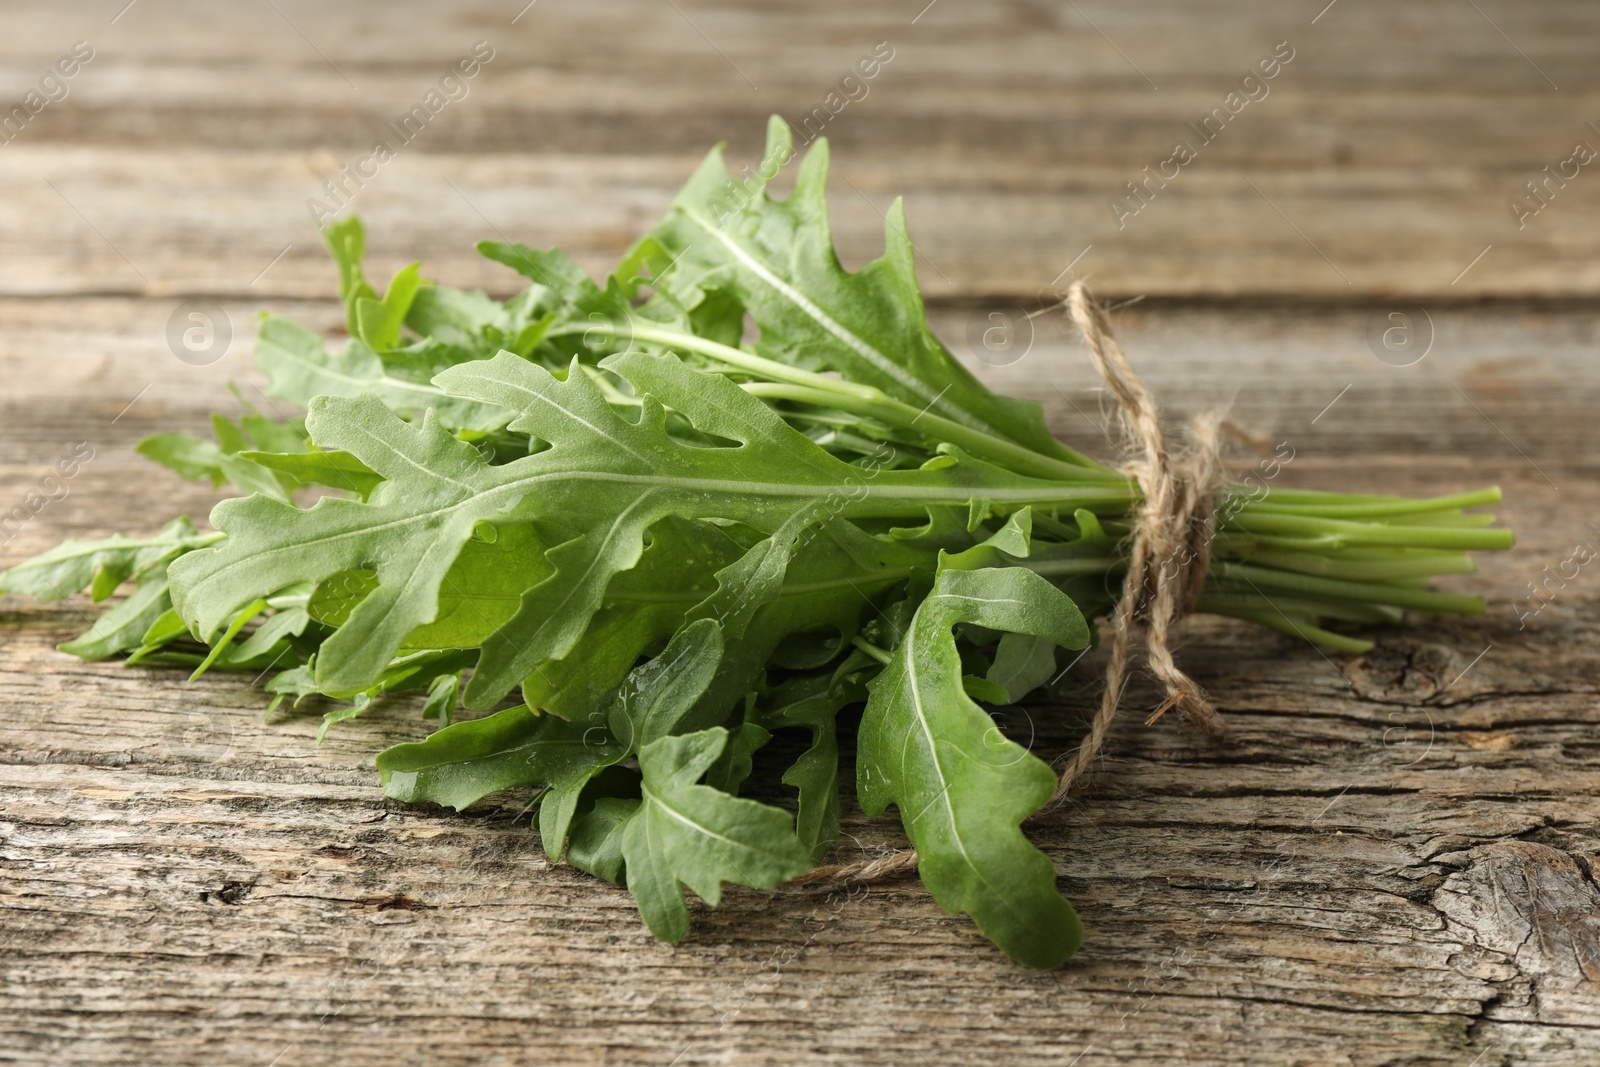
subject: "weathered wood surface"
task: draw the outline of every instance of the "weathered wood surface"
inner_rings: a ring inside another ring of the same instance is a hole
[[[1522,543],[1469,581],[1495,599],[1486,617],[1386,631],[1373,655],[1346,658],[1216,619],[1187,624],[1182,657],[1226,710],[1229,745],[1128,716],[1092,786],[1036,828],[1090,932],[1083,952],[1056,973],[1022,971],[906,881],[845,898],[735,892],[674,949],[649,938],[625,894],[544,861],[516,796],[460,814],[384,802],[369,761],[379,745],[423,733],[410,704],[344,727],[317,748],[312,718],[265,724],[252,679],[89,665],[52,651],[94,608],[0,600],[0,1061],[31,1063],[856,1063],[1493,1065],[1594,1063],[1600,1054],[1600,681],[1600,587],[1587,567],[1523,628],[1526,585],[1600,537],[1593,440],[1597,204],[1587,170],[1519,234],[1503,201],[1597,117],[1591,7],[1479,5],[1560,88],[1555,92],[1469,4],[1287,9],[1230,5],[934,5],[813,5],[788,16],[757,6],[570,4],[451,6],[189,5],[108,6],[7,8],[0,90],[15,98],[77,38],[100,49],[63,100],[0,151],[0,491],[17,498],[79,440],[97,451],[70,489],[0,550],[3,566],[72,536],[150,527],[177,510],[203,516],[212,495],[138,461],[134,441],[233,407],[229,379],[253,396],[248,333],[262,305],[332,331],[338,320],[305,206],[328,159],[343,161],[478,38],[499,50],[468,96],[360,195],[384,267],[421,255],[441,279],[505,287],[503,275],[470,259],[470,239],[485,234],[572,245],[598,270],[659,211],[707,141],[727,136],[749,158],[768,110],[802,113],[876,40],[893,40],[897,58],[829,130],[838,150],[834,212],[848,261],[869,256],[889,196],[907,193],[938,329],[957,348],[992,312],[1030,303],[1086,243],[1081,271],[1112,292],[1153,297],[1116,315],[1125,344],[1176,415],[1219,403],[1297,449],[1285,484],[1423,493],[1499,482]],[[1102,201],[1283,38],[1300,50],[1272,90],[1120,234]],[[1103,453],[1093,378],[1055,319],[1039,317],[1028,354],[1005,367],[974,364],[996,386],[1041,400],[1065,439]],[[217,364],[189,367],[169,353],[163,331],[179,296],[217,297],[236,337]],[[1409,368],[1375,359],[1366,334],[1392,297],[1428,308],[1434,347]],[[1074,667],[1082,691],[1017,721],[1043,755],[1064,752],[1095,697],[1096,658]],[[895,822],[849,818],[846,858],[904,846]],[[1350,277],[1350,285],[1242,180],[1248,176]],[[1153,91],[1083,14],[1161,86]],[[1452,288],[1449,281],[1488,243],[1496,247]]]
[[[988,3],[922,2],[836,0],[800,5],[541,0],[511,24],[522,3],[352,5],[283,0],[261,6],[142,0],[111,24],[125,0],[76,5],[6,5],[0,76],[7,110],[76,39],[90,42],[97,55],[3,152],[1,292],[120,291],[324,295],[324,272],[307,202],[342,164],[354,165],[475,41],[488,41],[496,58],[355,196],[381,254],[466,281],[504,284],[503,268],[477,261],[470,243],[498,232],[568,249],[599,270],[661,212],[694,160],[719,139],[753,166],[770,112],[802,125],[858,60],[886,41],[894,57],[826,126],[838,168],[832,202],[846,260],[861,262],[881,246],[881,210],[904,193],[932,296],[1036,295],[1073,261],[1107,293],[1258,294],[1345,300],[1390,293],[1592,297],[1600,284],[1589,236],[1600,222],[1599,161],[1548,194],[1550,205],[1519,230],[1507,201],[1583,141],[1600,149],[1600,70],[1592,60],[1600,13],[1583,0],[1521,5],[1431,0],[1392,6],[1320,3]],[[1191,131],[1279,41],[1295,56],[1207,145]],[[1119,230],[1106,204],[1182,139],[1198,156]],[[1489,244],[1495,247],[1452,287],[1451,283]]]

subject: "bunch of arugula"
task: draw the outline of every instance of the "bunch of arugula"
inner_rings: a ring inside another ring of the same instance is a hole
[[[141,663],[272,671],[275,701],[332,698],[324,728],[359,714],[383,693],[421,692],[437,732],[377,757],[387,795],[463,808],[499,789],[536,786],[544,851],[631,890],[651,931],[675,942],[688,928],[684,886],[715,905],[724,882],[769,889],[801,874],[830,851],[840,826],[839,715],[856,707],[856,799],[870,816],[898,808],[930,893],[950,913],[964,912],[1014,960],[1050,968],[1075,951],[1082,931],[1048,860],[1019,827],[1052,796],[1051,767],[998,730],[982,705],[1015,703],[1057,675],[1057,650],[1084,647],[1090,618],[1113,606],[1139,492],[1127,477],[1056,442],[1036,405],[991,393],[958,363],[927,327],[900,203],[888,213],[886,255],[853,274],[836,262],[823,203],[828,147],[818,140],[784,201],[732,178],[714,150],[659,225],[634,246],[602,289],[561,252],[484,241],[478,248],[531,283],[508,301],[432,284],[409,265],[379,294],[363,276],[364,231],[354,218],[328,228],[350,338],[338,350],[286,318],[263,317],[256,356],[271,398],[307,409],[304,421],[215,417],[213,441],[169,433],[140,442],[140,452],[182,474],[249,493],[217,504],[209,534],[178,518],[152,537],[69,542],[0,576],[0,589],[53,600],[88,588],[98,602],[131,580],[135,589],[64,651]],[[1431,576],[1471,570],[1467,550],[1508,548],[1511,534],[1462,509],[1498,501],[1495,489],[1424,500],[1231,487],[1225,494],[1201,610],[1243,618],[1349,652],[1370,645],[1323,622],[1390,623],[1404,611],[1475,612],[1481,600],[1427,589]],[[797,730],[808,742],[780,780],[794,790],[794,813],[737,795],[776,732]],[[787,124],[773,120],[767,158],[791,157]],[[453,723],[458,706],[489,714]]]

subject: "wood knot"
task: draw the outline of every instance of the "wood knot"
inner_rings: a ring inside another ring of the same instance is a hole
[[[1597,859],[1531,842],[1510,839],[1441,858],[1442,862],[1459,864],[1462,868],[1449,876],[1432,897],[1432,906],[1445,917],[1452,931],[1469,944],[1509,961],[1525,981],[1538,1019],[1546,1024],[1591,1021],[1600,1011],[1600,887],[1596,883]]]

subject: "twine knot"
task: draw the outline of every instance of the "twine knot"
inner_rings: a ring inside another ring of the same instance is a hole
[[[1124,694],[1135,635],[1144,634],[1146,663],[1165,689],[1165,698],[1145,719],[1148,726],[1172,709],[1214,738],[1225,733],[1222,720],[1202,688],[1178,666],[1169,647],[1171,628],[1195,608],[1204,585],[1217,523],[1214,501],[1223,479],[1222,434],[1224,428],[1243,434],[1219,413],[1206,413],[1194,419],[1185,447],[1176,453],[1169,447],[1157,405],[1117,343],[1104,313],[1081,281],[1070,286],[1065,303],[1117,405],[1118,422],[1130,450],[1121,469],[1135,479],[1145,496],[1133,523],[1128,566],[1118,603],[1111,617],[1111,641],[1101,705],[1083,742],[1061,773],[1047,809],[1060,801],[1100,754]]]

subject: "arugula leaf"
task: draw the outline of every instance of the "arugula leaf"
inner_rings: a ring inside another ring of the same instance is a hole
[[[233,641],[244,628],[259,615],[267,610],[268,604],[265,599],[258,599],[240,610],[217,640],[212,643],[209,653],[196,668],[190,677],[190,681],[194,681],[208,670],[218,659],[228,652]]]
[[[536,715],[525,705],[442,729],[421,743],[391,747],[378,757],[387,795],[404,800],[429,800],[461,809],[498,790],[524,784],[548,787],[540,805],[541,835],[551,860],[559,860],[580,795],[591,778],[634,752],[637,743],[668,735],[709,681],[720,651],[720,635],[713,625],[690,626],[659,657],[635,669],[625,684],[612,693],[606,707],[585,721],[569,722],[556,717]]]
[[[729,581],[739,572],[733,567],[719,573],[719,594],[728,601],[749,601],[745,609],[754,607],[740,633],[726,641],[721,668],[696,708],[696,722],[709,725],[725,715],[757,684],[781,645],[797,635],[823,639],[832,650],[829,659],[846,649],[866,618],[877,616],[882,603],[926,582],[922,575],[934,565],[938,545],[870,536],[845,519],[836,519],[806,530],[798,545],[785,547],[784,553],[790,557],[781,588]],[[717,617],[714,598],[695,610]],[[781,529],[772,540],[787,536]]]
[[[410,264],[396,274],[382,299],[364,296],[357,297],[353,304],[356,326],[353,334],[375,351],[385,351],[399,346],[401,331],[411,306],[419,290],[428,283],[419,276],[420,264]]]
[[[462,810],[491,793],[513,787],[533,785],[550,788],[540,808],[545,846],[553,861],[560,858],[573,803],[592,775],[626,756],[627,748],[602,728],[535,713],[523,704],[481,719],[460,722],[440,730],[422,742],[389,747],[377,759],[386,797],[407,802],[429,801]],[[570,797],[570,801],[554,802],[551,795]]]
[[[730,739],[723,752],[705,776],[706,784],[729,794],[737,794],[754,769],[754,757],[774,736],[762,723],[757,706],[756,693],[749,693],[746,698],[744,715],[740,720],[728,727]]]
[[[171,602],[168,578],[165,567],[155,566],[139,575],[136,591],[97,618],[89,631],[74,639],[57,646],[58,650],[92,660],[101,660],[121,652],[137,649],[144,643],[144,636],[151,626],[171,609]]]
[[[700,602],[715,589],[715,572],[737,559],[741,547],[720,526],[668,517],[650,528],[650,541],[635,566],[616,575],[606,589],[604,600],[592,618],[582,638],[582,654],[543,662],[523,682],[522,694],[528,703],[565,718],[579,718],[599,706],[648,649],[665,643],[682,624],[688,609]]]
[[[256,363],[271,381],[266,395],[308,408],[318,398],[372,395],[403,415],[426,410],[446,425],[478,431],[492,430],[504,425],[510,413],[493,407],[453,398],[434,385],[416,382],[392,373],[378,353],[358,338],[352,338],[339,350],[331,353],[318,334],[283,317],[264,315],[257,334]]]
[[[226,475],[221,468],[222,451],[216,443],[204,440],[185,433],[166,433],[143,438],[135,447],[136,452],[170,469],[189,480],[210,480],[214,489],[226,482]]]
[[[228,669],[248,669],[265,661],[270,666],[278,664],[284,652],[293,645],[292,639],[304,635],[312,620],[303,606],[285,606],[278,609],[218,662],[218,666]]]
[[[234,449],[180,433],[156,435],[142,440],[136,445],[136,452],[165,466],[186,478],[211,481],[214,488],[229,483],[247,493],[258,492],[286,501],[300,483],[285,473],[265,468]],[[222,416],[213,416],[213,425],[225,425],[237,432]]]
[[[760,719],[768,730],[796,727],[808,729],[812,737],[811,745],[782,776],[782,783],[798,789],[796,832],[812,863],[819,863],[837,839],[840,825],[839,758],[836,718],[842,707],[860,698],[844,686],[835,684],[827,675],[801,676],[782,684],[764,701]]]
[[[352,336],[358,336],[357,303],[363,299],[377,300],[378,295],[365,279],[362,269],[365,252],[365,230],[359,218],[352,216],[330,223],[323,228],[323,237],[338,270],[340,299],[347,307],[347,328]]]
[[[767,890],[804,872],[810,863],[807,850],[795,836],[790,817],[778,809],[728,795],[709,786],[696,784],[722,753],[728,741],[728,732],[719,726],[685,735],[661,737],[639,751],[643,798],[618,831],[629,891],[635,896],[646,924],[657,937],[674,944],[687,933],[688,917],[682,886],[687,886],[709,904],[718,904],[725,881]]]
[[[462,671],[437,676],[430,684],[422,712],[422,719],[437,720],[441,728],[447,727],[451,724],[461,687]]]
[[[961,663],[953,628],[961,623],[1045,637],[1064,647],[1082,647],[1089,640],[1086,624],[1071,601],[1038,575],[1021,568],[942,571],[882,673],[872,681],[858,739],[858,795],[865,813],[876,816],[894,803],[921,858],[919,869],[924,884],[945,911],[969,913],[984,934],[1016,960],[1037,967],[1056,967],[1075,951],[1083,933],[1072,907],[1056,890],[1053,865],[1021,834],[1020,821],[1043,805],[1053,793],[1056,778],[1047,764],[1004,736],[961,687]]]
[[[1004,694],[1004,702],[1015,703],[1054,677],[1056,670],[1056,643],[1047,637],[1023,634],[1007,633],[1000,638],[992,665],[985,677],[986,681],[997,686]]]
[[[485,329],[494,328],[504,334],[507,318],[505,305],[489,297],[481,290],[466,291],[431,285],[420,288],[415,295],[407,313],[405,325],[419,336],[462,348],[469,348],[483,343]]]
[[[932,567],[939,545],[887,540],[868,535],[840,519],[807,528],[792,545],[772,545],[795,535],[782,530],[743,549],[729,528],[668,518],[651,529],[651,543],[636,566],[615,576],[581,641],[582,654],[544,662],[522,684],[526,701],[569,718],[581,715],[624,677],[634,660],[673,635],[686,619],[718,618],[726,637],[722,664],[696,709],[697,720],[711,725],[746,694],[781,645],[794,635],[804,635],[828,649],[824,658],[832,658],[887,591],[903,584],[921,567]]]
[[[247,492],[262,492],[283,500],[305,484],[293,476],[287,465],[271,466],[255,461],[263,453],[303,454],[307,448],[304,425],[297,421],[277,421],[260,414],[235,387],[229,386],[246,411],[237,424],[221,414],[213,414],[211,424],[215,441],[208,441],[183,433],[158,434],[142,439],[136,446],[136,451],[191,480],[209,480],[215,488],[227,483]]]
[[[298,485],[318,485],[351,492],[365,500],[382,479],[349,453],[336,450],[287,453],[251,451],[239,451],[238,457],[287,477]]]
[[[897,399],[991,435],[1012,440],[1042,454],[1068,460],[1078,458],[1047,431],[1039,404],[992,394],[957,361],[928,328],[915,276],[914,251],[906,227],[903,202],[897,197],[886,216],[886,255],[853,274],[843,271],[834,252],[823,195],[829,159],[827,139],[817,139],[803,160],[792,195],[779,202],[767,196],[765,174],[736,183],[726,167],[721,147],[714,149],[677,197],[667,218],[638,245],[633,256],[658,271],[650,284],[690,308],[712,292],[748,311],[762,332],[757,351],[771,358],[813,369],[838,371],[850,381],[877,387]],[[786,161],[794,157],[790,126],[776,115],[769,123],[765,160]],[[729,189],[746,191],[731,199]]]
[[[499,242],[479,241],[476,248],[485,257],[510,267],[524,277],[559,297],[562,304],[573,304],[597,296],[599,291],[582,267],[559,249],[537,250],[519,242]]]
[[[601,796],[595,799],[590,807],[579,814],[574,820],[566,857],[569,862],[580,869],[614,884],[623,884],[625,866],[622,843],[624,829],[639,807],[641,801],[636,797]]]
[[[550,542],[532,524],[485,524],[476,527],[443,579],[439,590],[437,617],[407,634],[399,647],[403,650],[478,647],[510,618],[520,602],[520,590],[549,577],[552,569],[543,556]],[[317,621],[332,628],[345,625],[351,614],[380,583],[375,569],[358,569],[339,572],[319,582],[309,598],[308,609]],[[605,690],[621,679],[620,674]]]
[[[133,650],[126,661],[129,666],[146,661],[164,662],[168,647],[189,636],[187,628],[174,610],[169,609],[152,622],[139,640],[128,645]],[[181,665],[198,665],[202,657],[183,656]]]
[[[218,536],[199,533],[187,518],[178,518],[165,525],[157,536],[141,539],[118,535],[95,541],[66,540],[61,545],[0,574],[0,592],[23,593],[45,602],[63,599],[93,585],[93,599],[104,600],[121,584],[165,564],[182,553],[219,541]]]
[[[323,684],[315,676],[316,655],[311,658],[311,671],[296,669],[283,672],[268,687],[269,691],[297,695],[296,703],[313,693],[353,702],[326,712],[318,737],[319,744],[333,725],[355,718],[370,708],[383,695],[429,690],[439,676],[458,674],[472,663],[473,653],[469,650],[447,649],[432,649],[406,653],[396,656],[368,687],[360,690],[340,691]]]

